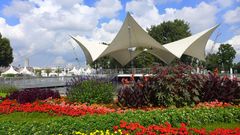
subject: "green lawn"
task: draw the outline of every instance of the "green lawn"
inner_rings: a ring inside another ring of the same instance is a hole
[[[14,113],[8,114],[4,114],[0,115],[0,123],[4,122],[9,121],[13,123],[23,123],[27,122],[34,123],[48,123],[52,121],[61,121],[66,119],[67,120],[75,122],[76,121],[87,120],[83,117],[96,117],[95,115],[93,116],[72,117],[70,116],[50,116],[49,114],[45,113],[40,113],[36,112],[30,113],[16,112]],[[232,122],[234,123],[225,123],[220,122],[216,123],[205,124],[195,125],[191,125],[191,127],[198,128],[204,128],[207,130],[213,130],[217,128],[233,128],[240,127],[240,123]]]

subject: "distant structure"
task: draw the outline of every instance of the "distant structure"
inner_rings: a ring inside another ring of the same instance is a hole
[[[29,67],[29,58],[25,58],[24,63],[24,67]]]

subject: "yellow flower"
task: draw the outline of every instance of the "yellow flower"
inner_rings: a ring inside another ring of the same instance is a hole
[[[118,131],[120,134],[121,135],[122,135],[122,133],[121,129],[118,129]]]
[[[109,130],[106,130],[105,135],[110,135],[110,134]]]
[[[78,135],[88,135],[85,133],[83,133],[79,131],[75,131],[74,133],[73,131],[73,134]]]

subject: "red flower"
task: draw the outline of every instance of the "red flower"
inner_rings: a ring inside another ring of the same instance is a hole
[[[118,126],[113,126],[114,131],[117,131],[118,130]]]
[[[120,126],[121,128],[125,128],[127,126],[127,122],[122,120],[120,122]]]

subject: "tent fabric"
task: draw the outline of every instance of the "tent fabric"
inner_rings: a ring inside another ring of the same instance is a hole
[[[164,62],[168,64],[172,62],[176,57],[180,58],[184,54],[186,54],[197,58],[201,60],[205,60],[205,50],[206,44],[213,31],[219,26],[215,26],[211,28],[191,36],[168,44],[162,45],[154,39],[144,30],[138,24],[128,12],[126,19],[125,17],[124,22],[116,36],[110,44],[111,45],[103,45],[92,41],[88,41],[79,37],[72,37],[79,45],[82,49],[84,53],[86,58],[87,64],[89,64],[97,59],[105,56],[109,56],[115,59],[123,66],[125,65],[141,53],[142,53],[144,49],[147,49],[147,52],[155,56],[160,59]],[[134,51],[129,52],[129,48],[134,48],[132,47],[138,48]]]
[[[77,75],[79,74],[79,72],[74,66],[73,69],[68,72],[75,75]]]
[[[132,52],[132,56],[134,57],[129,58],[131,57],[125,58],[131,54],[127,51],[129,47],[130,48],[134,47],[141,48],[146,48],[157,49],[159,54],[154,54],[161,58],[174,57],[174,55],[172,54],[159,43],[154,39],[144,30],[142,28],[132,17],[129,13],[128,13],[126,18],[121,28],[116,36],[111,43],[106,49],[99,57],[102,57],[111,54],[119,53],[119,51],[120,51],[124,52],[123,56],[127,56],[126,57],[118,58],[119,60],[117,61],[124,61],[124,59],[127,59],[128,60],[124,62],[120,62],[120,64],[124,65],[126,64],[139,54],[142,52]],[[168,59],[164,61],[166,61],[169,63]],[[115,58],[118,56],[114,57]]]
[[[82,49],[86,58],[87,64],[89,64],[96,60],[99,56],[108,46],[106,45],[101,44],[94,41],[89,41],[84,38],[78,36],[76,37],[71,36],[72,39],[78,43],[78,44]]]
[[[116,60],[122,65],[126,65],[128,63],[143,51],[137,51],[129,52],[129,50],[127,49],[122,49],[124,50],[120,50],[109,54],[109,56],[114,58]]]
[[[2,75],[11,74],[20,74],[15,70],[14,69],[11,65],[10,68],[6,71],[2,73]]]
[[[20,72],[20,74],[33,75],[34,75],[34,73],[30,72],[25,66]]]
[[[205,60],[205,48],[208,40],[211,35],[214,31],[219,25],[218,25],[211,28],[198,33],[189,37],[173,42],[163,45],[166,49],[167,49],[173,54],[177,57],[179,58],[184,54],[186,54],[190,56],[198,58],[200,60]]]

